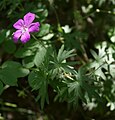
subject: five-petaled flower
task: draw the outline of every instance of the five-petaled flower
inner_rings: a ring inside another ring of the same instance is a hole
[[[16,30],[17,28],[16,32],[13,33],[13,36],[14,42],[18,42],[18,39],[20,39],[22,43],[25,43],[30,40],[30,33],[34,32],[38,32],[39,30],[40,23],[39,22],[35,22],[33,23],[34,18],[35,20],[35,14],[28,12],[30,13],[27,13],[24,17],[24,19],[19,19],[13,26]]]

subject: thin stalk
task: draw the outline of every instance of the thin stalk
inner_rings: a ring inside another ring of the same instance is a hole
[[[87,62],[88,61],[88,57],[84,46],[83,43],[82,39],[78,40],[80,41],[80,45],[83,51],[83,53],[84,61]],[[73,0],[73,11],[76,11],[77,9],[77,1],[75,0]],[[77,30],[78,28],[78,24],[79,24],[76,19],[77,18],[73,18],[75,19],[75,26]]]

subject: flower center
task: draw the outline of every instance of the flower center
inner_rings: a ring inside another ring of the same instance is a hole
[[[22,30],[22,34],[24,34],[27,30],[28,32],[28,28],[25,26],[23,26]]]

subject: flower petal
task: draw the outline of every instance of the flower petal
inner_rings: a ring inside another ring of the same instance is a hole
[[[39,22],[35,22],[35,23],[30,24],[29,29],[28,27],[29,32],[38,32],[39,30],[40,23]]]
[[[16,29],[21,29],[23,27],[24,23],[25,22],[21,19],[20,19],[12,26]]]
[[[33,21],[35,18],[35,14],[28,12],[30,13],[27,13],[24,17],[24,22],[26,26],[30,25]]]
[[[14,42],[18,42],[18,40],[22,33],[21,30],[17,30],[17,31],[13,33],[13,38]]]
[[[30,35],[28,31],[26,31],[26,32],[22,34],[21,39],[20,39],[22,43],[27,43],[25,42],[29,41],[30,37]]]

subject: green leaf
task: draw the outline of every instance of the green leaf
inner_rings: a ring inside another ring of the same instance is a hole
[[[64,50],[64,46],[63,44],[59,50],[57,58],[58,62]]]
[[[86,67],[82,67],[77,71],[79,72],[75,74],[77,74],[76,78],[78,81],[81,87],[88,95],[90,100],[92,100],[93,96],[94,97],[99,100],[100,98],[100,97],[96,91],[96,87],[92,84],[95,84],[93,83],[97,81],[91,78],[93,77],[89,76],[86,76],[86,72],[87,72],[85,68]],[[83,96],[83,93],[80,94],[82,100],[85,102],[86,102],[86,101]]]
[[[21,66],[21,64],[17,62],[13,61],[7,61],[2,64],[2,68],[6,68],[6,67],[10,68],[14,67],[12,68],[17,68]]]
[[[70,62],[66,62],[66,59],[70,57],[75,56],[75,54],[73,54],[74,50],[69,50],[71,51],[64,50],[64,46],[63,44],[59,50],[58,55],[55,53],[53,54],[54,60],[50,61],[50,66],[52,66],[52,70],[50,71],[52,74],[52,78],[56,77],[57,75],[57,77],[61,76],[61,74],[65,73],[63,72],[70,73],[74,73],[74,69],[71,65],[70,67]]]
[[[46,21],[45,20],[48,15],[48,10],[45,8],[44,8],[43,4],[40,8],[35,11],[39,18],[38,20],[44,22],[42,21]],[[40,10],[40,11],[39,12],[39,10]]]
[[[82,87],[84,88],[87,93],[90,100],[91,102],[92,98],[96,97],[95,98],[99,101],[101,100],[99,95],[96,91],[96,87],[88,84],[86,83],[84,83]],[[98,87],[98,89],[99,89],[99,88]]]
[[[42,37],[43,40],[49,40],[55,35],[52,33],[50,33]]]
[[[29,74],[28,79],[29,85],[31,86],[33,90],[37,90],[40,89],[40,88],[42,84],[45,79],[46,78],[42,75],[44,74],[40,74],[42,73],[35,71],[33,71]]]
[[[15,71],[11,69],[7,68],[3,68],[5,69],[0,70],[0,78],[3,83],[7,85],[13,86],[17,86],[17,76],[15,75]]]
[[[59,50],[57,57],[57,59],[59,63],[64,61],[65,60],[70,57],[75,56],[75,54],[71,54],[75,51],[73,50],[68,51],[64,50],[64,46],[63,44]]]
[[[24,46],[25,48],[31,50],[35,49],[39,47],[39,41],[36,41],[32,38],[31,40],[27,42]]]
[[[58,98],[60,102],[67,101],[68,97],[68,87],[64,84],[66,83],[62,84],[64,83],[60,83],[61,85],[61,87],[58,86],[58,91],[57,89],[58,94],[55,96],[54,100],[55,102]]]
[[[34,59],[34,56],[29,56],[25,58],[24,58],[22,62],[24,67],[28,68],[32,68],[34,65],[34,61],[33,63]]]
[[[79,89],[80,83],[79,85],[78,81],[75,81],[68,84],[68,91],[70,94],[73,90],[74,91],[76,95],[76,92],[78,95],[79,91],[78,93]]]
[[[31,86],[33,90],[39,90],[39,93],[36,99],[37,100],[41,99],[40,100],[41,104],[41,108],[43,109],[45,101],[48,103],[48,96],[47,92],[48,82],[46,78],[47,78],[45,73],[43,72],[45,71],[33,71],[29,74],[28,79],[29,85]]]
[[[94,70],[95,75],[97,75],[101,77],[101,78],[105,80],[106,78],[104,71],[101,69],[106,69],[107,71],[107,63],[106,62],[109,57],[109,55],[108,57],[106,51],[108,50],[107,47],[107,43],[105,42],[101,43],[103,44],[96,45],[96,47],[98,50],[98,55],[95,51],[91,50],[91,52],[92,54],[95,59],[94,61],[90,63],[90,68],[94,68],[95,72]],[[109,61],[110,63],[110,60]]]
[[[19,69],[18,67],[16,71],[15,72],[15,73],[19,79],[19,77],[24,77],[28,75],[29,74],[29,70],[25,68],[21,67]]]
[[[69,47],[71,49],[75,48],[76,49],[80,52],[84,53],[83,52],[83,50],[81,46],[81,39],[83,41],[87,39],[87,34],[82,31],[83,32],[76,31],[72,32],[68,34],[64,34],[65,41],[65,45],[67,49]],[[82,44],[84,44],[83,42]],[[75,45],[75,43],[76,43],[76,44]]]
[[[109,67],[111,76],[114,78],[115,78],[115,64],[111,64]]]
[[[29,70],[25,68],[23,68],[21,64],[17,62],[13,61],[6,61],[2,66],[3,69],[7,68],[8,69],[12,69],[9,71],[14,71],[15,75],[18,77],[24,77],[29,74]]]
[[[45,24],[41,25],[40,31],[38,35],[40,37],[44,36],[49,33],[50,29],[50,25],[48,24]]]
[[[16,51],[15,56],[15,57],[19,58],[23,58],[29,56],[30,56],[34,53],[32,51],[26,48],[20,48]]]
[[[82,92],[81,86],[79,82],[79,81],[76,80],[76,81],[68,83],[68,88],[69,96],[69,100],[70,104],[72,101],[74,105],[75,103],[77,106],[78,102],[77,104],[79,98],[85,102],[87,101],[84,99],[84,96]]]
[[[39,48],[35,56],[34,61],[35,64],[38,68],[40,65],[44,60],[44,58],[46,54],[46,48],[42,47],[44,46],[39,46]]]
[[[0,78],[4,84],[7,84],[11,86],[16,86],[17,84],[17,79],[20,77],[24,77],[29,74],[29,70],[25,68],[22,67],[20,63],[13,61],[7,61],[2,65],[2,69],[0,71]]]
[[[1,95],[4,89],[3,83],[0,81],[0,95]]]
[[[96,52],[95,51],[91,49],[90,51],[93,57],[97,60],[98,56]]]

